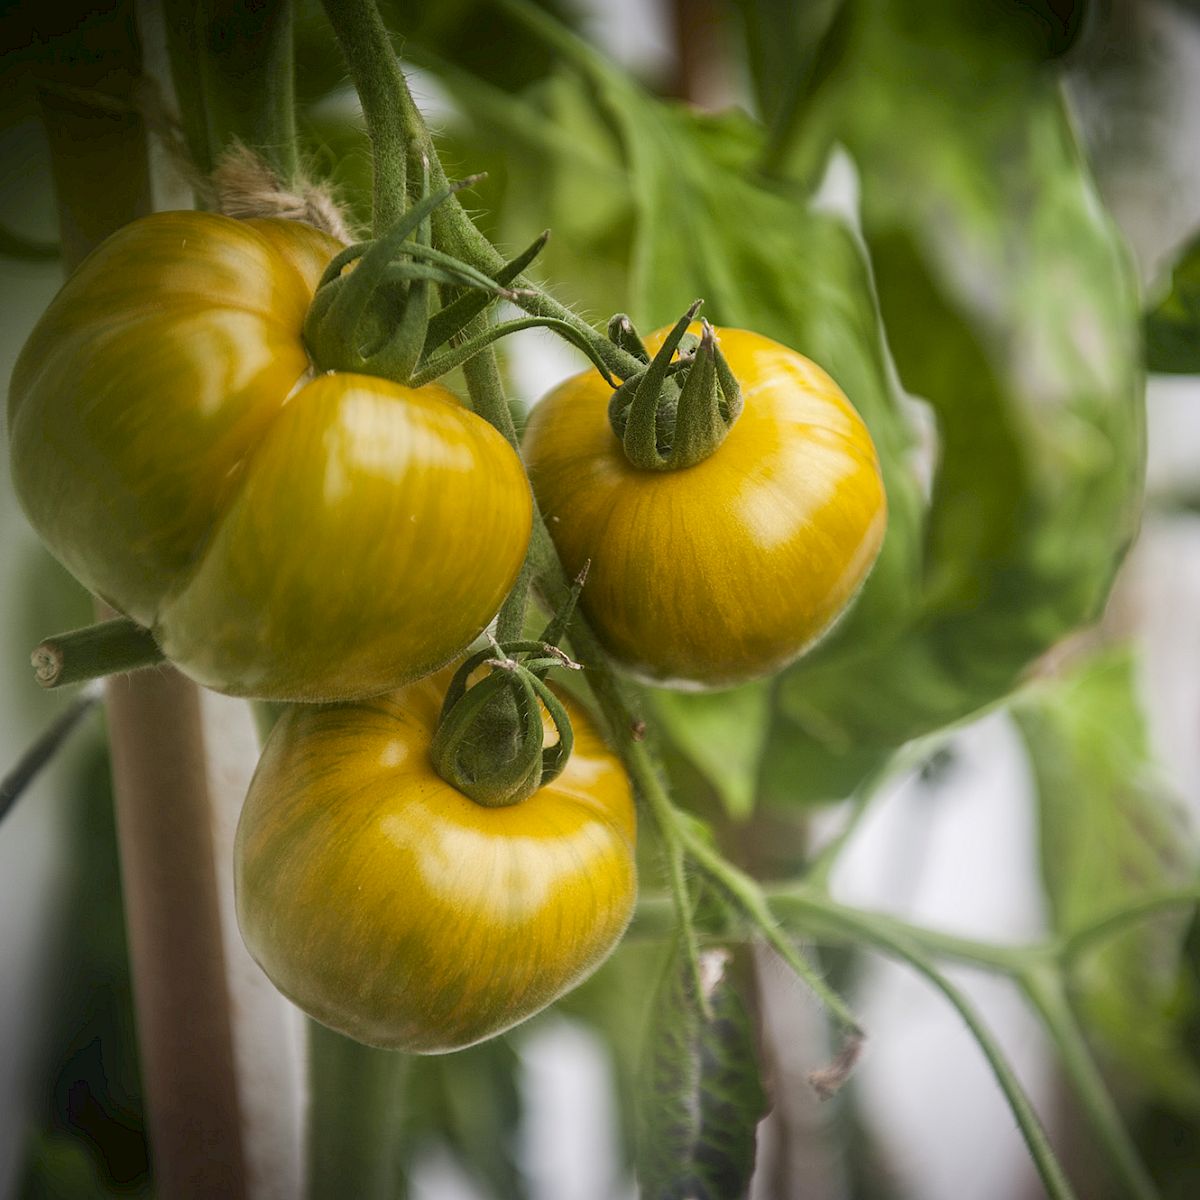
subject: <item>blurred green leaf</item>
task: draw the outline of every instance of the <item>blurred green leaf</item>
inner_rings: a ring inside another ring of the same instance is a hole
[[[1151,372],[1189,374],[1200,374],[1200,237],[1190,242],[1181,252],[1172,270],[1169,291],[1147,315],[1144,324],[1146,366]]]
[[[916,7],[891,0],[860,0],[851,46],[823,97],[820,117],[853,152],[861,174],[863,220],[890,345],[904,386],[929,403],[936,417],[940,444],[916,604],[905,613],[904,628],[833,664],[814,654],[791,669],[779,694],[784,711],[804,735],[852,775],[855,768],[900,742],[956,721],[1004,696],[1031,662],[1068,632],[1097,615],[1138,523],[1144,462],[1143,385],[1139,362],[1136,287],[1123,243],[1096,196],[1054,77],[1024,35],[989,9],[937,0]],[[897,137],[896,113],[903,112],[904,137]]]
[[[742,113],[707,115],[653,98],[564,29],[530,15],[529,22],[587,87],[554,86],[569,99],[570,122],[549,135],[559,116],[544,100],[508,96],[502,136],[546,169],[527,178],[587,178],[578,202],[563,206],[567,227],[577,212],[609,212],[599,223],[613,234],[573,245],[582,255],[569,270],[587,289],[597,261],[614,264],[627,231],[629,285],[623,306],[646,328],[672,320],[698,295],[717,323],[753,328],[800,350],[828,369],[864,415],[879,448],[889,500],[890,526],[880,560],[855,604],[829,636],[782,677],[761,777],[767,794],[792,801],[840,798],[902,742],[961,720],[1006,696],[1036,657],[1100,610],[1139,515],[1145,449],[1136,287],[1122,240],[1097,199],[1044,47],[1010,3],[968,7],[950,1],[848,0],[847,29],[805,112],[811,141],[847,145],[859,168],[868,263],[857,231],[796,185],[761,176],[766,134]],[[939,445],[919,447],[914,412],[895,391],[881,328],[880,309],[901,381],[932,413]],[[588,128],[590,146],[622,171],[585,171],[557,141]],[[932,497],[922,494],[922,473],[933,474]],[[479,95],[469,111],[487,121]]]
[[[738,13],[743,23],[747,60],[762,119],[770,123],[804,83],[813,67],[813,58],[821,36],[828,27],[843,0],[822,0],[801,4],[788,0],[732,0],[732,6]]]
[[[657,691],[653,694],[656,717],[680,750],[711,780],[729,818],[743,821],[754,809],[760,759],[769,726],[770,712],[770,685],[764,681],[717,694]]]
[[[1200,1190],[1200,1138],[1196,1137],[1196,1117],[1194,1113],[1152,1097],[1137,1115],[1135,1137],[1154,1176],[1164,1200],[1191,1200]],[[1180,1054],[1191,1071],[1200,1076],[1200,914],[1195,914],[1189,924],[1179,976],[1178,993],[1183,999],[1177,1019]]]
[[[646,1050],[646,1074],[641,1104],[638,1174],[645,1200],[735,1200],[746,1193],[754,1166],[756,1125],[769,1108],[759,1077],[754,1030],[735,986],[731,954],[721,949],[703,953],[702,964],[712,1020],[704,1018],[694,993],[692,976],[682,955],[674,952],[655,1001]]]
[[[407,1138],[414,1149],[430,1139],[441,1139],[468,1172],[476,1178],[496,1200],[526,1200],[529,1188],[516,1162],[517,1135],[523,1109],[517,1079],[519,1059],[507,1039],[498,1038],[453,1054],[413,1059],[405,1099]]]
[[[401,1054],[362,1045],[314,1021],[308,1019],[310,1106],[306,1121],[308,1161],[308,1194],[311,1200],[323,1200],[335,1196],[353,1196],[358,1200],[403,1200],[408,1195],[402,1117],[413,1058]]]
[[[1012,708],[1030,756],[1037,790],[1042,874],[1054,929],[1067,935],[1147,892],[1160,890],[1196,877],[1197,845],[1180,805],[1152,761],[1144,718],[1138,704],[1133,658],[1126,648],[1103,653],[1066,678],[1040,683],[1023,694]],[[1104,944],[1081,964],[1075,993],[1091,1029],[1128,1072],[1155,1095],[1194,1115],[1200,1115],[1200,1064],[1185,1052],[1182,1022],[1197,1011],[1194,982],[1179,974],[1187,916],[1186,911],[1142,922]]]
[[[22,1200],[105,1200],[119,1194],[105,1186],[101,1181],[93,1157],[80,1141],[64,1134],[36,1134],[30,1141],[24,1173],[18,1193]]]
[[[580,1021],[596,1032],[611,1055],[617,1093],[617,1114],[626,1161],[631,1163],[636,1141],[636,1114],[640,1092],[645,1019],[663,973],[661,944],[655,941],[626,938],[593,976],[557,1002],[553,1011]],[[639,873],[643,888],[647,883]]]

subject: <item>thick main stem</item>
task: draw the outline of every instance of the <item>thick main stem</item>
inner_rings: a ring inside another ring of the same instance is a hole
[[[398,220],[407,206],[407,89],[395,54],[374,0],[322,0],[359,96],[373,150],[373,222],[376,235],[380,236]],[[439,166],[431,185],[435,191],[445,187],[447,181]]]

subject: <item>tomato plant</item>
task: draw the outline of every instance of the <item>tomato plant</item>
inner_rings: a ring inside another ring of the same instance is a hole
[[[239,825],[235,862],[239,921],[249,949],[280,989],[315,1018],[365,1043],[423,1053],[442,1052],[473,1044],[531,1016],[586,977],[611,950],[630,920],[636,891],[634,810],[627,776],[577,705],[568,702],[575,743],[562,774],[520,803],[490,808],[465,797],[434,772],[429,752],[449,677],[444,672],[362,705],[292,709],[272,734],[250,789]]]
[[[590,564],[581,604],[606,647],[618,660],[645,678],[665,684],[728,686],[780,669],[820,636],[845,608],[866,576],[880,548],[886,524],[886,503],[876,452],[864,423],[829,375],[805,357],[751,331],[718,329],[717,342],[741,388],[744,407],[720,445],[703,461],[680,470],[652,471],[629,463],[608,422],[611,390],[594,371],[578,375],[553,390],[533,409],[523,444],[534,488],[565,567],[573,573]],[[660,330],[647,341],[656,350],[668,331]]]
[[[169,4],[143,44],[165,31],[170,69],[142,59],[125,0],[84,22],[74,52],[48,37],[49,77],[38,84],[59,195],[64,266],[78,269],[38,326],[13,378],[9,422],[16,489],[48,546],[125,617],[42,643],[34,664],[49,687],[135,669],[168,654],[194,678],[230,692],[339,703],[257,707],[259,726],[275,722],[253,782],[247,706],[203,697],[171,671],[143,672],[106,689],[140,1044],[157,1195],[254,1195],[269,1161],[280,1194],[384,1200],[424,1190],[431,1145],[498,1198],[534,1190],[511,1148],[547,1126],[535,1066],[564,1031],[608,1055],[620,1137],[599,1192],[633,1161],[645,1200],[697,1194],[725,1200],[807,1186],[823,1140],[855,1139],[827,1190],[876,1200],[878,1161],[914,1196],[1028,1191],[1025,1150],[1053,1200],[1073,1200],[1074,1179],[1139,1200],[1175,1194],[1174,1151],[1197,1124],[1195,842],[1154,765],[1129,649],[1099,615],[1143,510],[1143,370],[1137,278],[1071,107],[1106,62],[1088,39],[1111,18],[1096,6],[944,0],[715,0],[729,44],[704,48],[694,20],[678,22],[677,79],[649,89],[547,6],[523,0]],[[937,1109],[956,1048],[938,1025],[917,1071],[894,1071],[890,1051],[919,1052],[878,1016],[891,988],[863,963],[882,954],[920,974],[992,1074]],[[198,212],[131,220],[154,197],[141,113],[157,115],[142,69],[175,95]],[[1148,319],[1149,365],[1185,371],[1199,336],[1187,259]],[[1012,1069],[1006,1018],[943,962],[999,975],[1038,1018],[1050,1048],[1034,1072]],[[549,328],[592,364],[528,409],[544,361],[515,332]],[[398,50],[434,73],[450,98],[437,145],[402,72]],[[1042,880],[1030,904],[997,877],[1012,832],[1035,842]],[[935,875],[959,889],[926,928],[886,881]],[[87,693],[0,785],[0,813],[90,701]],[[814,1121],[802,1106],[840,1091],[872,1036],[866,1079]],[[308,1057],[295,1059],[287,997],[307,1015]],[[1080,1165],[1063,1130],[1078,1123],[1102,1153]],[[56,1125],[31,1179],[60,1178]],[[911,1125],[873,1103],[891,1078]],[[949,810],[975,836],[943,840]],[[800,1022],[795,980],[819,1002]],[[0,254],[23,249],[0,217]],[[1004,919],[974,920],[990,893]],[[976,752],[999,729],[1004,755]],[[1031,935],[1013,911],[1045,920]]]
[[[434,670],[463,648],[490,620],[517,576],[529,537],[531,501],[520,463],[498,433],[437,384],[414,390],[372,375],[315,374],[300,333],[316,284],[338,246],[331,238],[297,221],[236,221],[216,214],[179,212],[149,216],[118,231],[81,265],[39,322],[17,363],[9,396],[9,425],[15,488],[36,529],[77,578],[111,605],[151,629],[167,656],[198,681],[224,692],[280,699],[327,700],[373,694]]]

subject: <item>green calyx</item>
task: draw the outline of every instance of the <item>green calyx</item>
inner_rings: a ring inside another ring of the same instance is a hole
[[[522,641],[494,645],[468,658],[453,676],[430,750],[434,767],[442,778],[471,799],[486,807],[503,807],[521,802],[563,772],[573,747],[573,732],[565,708],[541,677],[552,667],[580,668],[549,642]],[[543,711],[548,714],[558,734],[556,744],[546,747]],[[489,674],[468,687],[470,675],[485,665]]]
[[[647,365],[626,379],[614,392],[608,408],[610,424],[630,463],[648,470],[677,470],[693,466],[715,453],[742,410],[740,386],[716,344],[713,327],[703,320],[700,338],[686,331],[703,302],[697,300],[674,326],[652,359],[628,318],[620,313],[609,322],[609,339]]]
[[[503,807],[521,802],[558,776],[566,766],[573,746],[573,731],[565,707],[544,681],[550,668],[582,669],[557,647],[573,612],[586,576],[586,567],[563,605],[537,640],[516,640],[496,643],[464,660],[450,682],[431,747],[432,763],[440,776],[471,799],[486,807]],[[543,713],[548,715],[558,736],[555,744],[546,747]],[[489,672],[472,685],[469,678],[483,666]]]
[[[434,210],[456,192],[479,180],[477,175],[429,194],[427,180],[423,195],[382,238],[348,247],[331,261],[318,286],[304,323],[304,339],[317,368],[377,375],[407,384],[412,382],[435,348],[458,334],[494,299],[513,295],[500,280],[489,277],[433,247],[430,216]],[[455,302],[433,313],[437,287],[459,289],[463,294]],[[530,261],[544,242],[540,239],[517,263]],[[514,278],[522,268],[519,264],[510,276]]]

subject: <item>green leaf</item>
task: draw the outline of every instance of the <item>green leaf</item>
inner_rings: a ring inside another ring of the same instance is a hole
[[[25,1200],[62,1200],[68,1196],[73,1200],[106,1200],[119,1194],[130,1194],[123,1189],[120,1193],[102,1182],[93,1156],[80,1140],[61,1133],[37,1133],[30,1138],[27,1160],[18,1194]]]
[[[1105,652],[1067,678],[1041,683],[1024,694],[1012,708],[1027,748],[1037,788],[1042,876],[1054,929],[1067,935],[1145,893],[1184,883],[1195,876],[1197,848],[1178,801],[1152,761],[1144,719],[1137,701],[1133,656],[1124,648]],[[1077,999],[1093,1032],[1132,1075],[1162,1100],[1200,1115],[1200,1068],[1185,1052],[1180,1024],[1196,1011],[1195,983],[1179,973],[1188,913],[1183,910],[1134,925],[1084,959],[1075,983]]]
[[[684,956],[674,952],[654,1004],[646,1055],[646,1074],[641,1102],[638,1172],[644,1200],[737,1200],[746,1193],[754,1166],[756,1125],[768,1108],[759,1077],[753,1028],[734,983],[730,952],[712,949],[702,955],[705,989],[713,1014],[711,1021],[702,1016]]]
[[[915,7],[894,0],[859,3],[855,30],[817,115],[853,153],[861,173],[863,220],[890,345],[903,385],[928,403],[937,421],[938,455],[918,582],[920,594],[899,628],[836,664],[815,655],[795,665],[780,690],[781,705],[798,728],[849,770],[855,759],[957,721],[1000,699],[1017,684],[1029,664],[1070,631],[1099,614],[1118,564],[1138,526],[1144,465],[1144,415],[1135,282],[1123,241],[1097,198],[1055,79],[1021,27],[1000,22],[991,9],[936,0]],[[897,137],[896,114],[902,112],[904,136]]]
[[[676,745],[713,784],[728,817],[736,821],[744,820],[752,813],[756,796],[760,759],[767,735],[770,717],[770,684],[758,682],[721,693],[691,693],[660,691],[654,693],[655,716]]]
[[[829,371],[863,414],[879,449],[889,501],[889,529],[879,561],[851,610],[825,640],[782,676],[768,748],[772,794],[791,802],[839,798],[899,744],[959,721],[1004,698],[1048,647],[1098,613],[1139,520],[1144,456],[1143,394],[1137,289],[1124,244],[1097,197],[1036,27],[1039,15],[945,0],[853,0],[836,50],[806,100],[806,142],[848,146],[860,171],[864,239],[843,219],[810,203],[803,186],[761,176],[766,134],[742,113],[708,116],[651,97],[562,28],[522,7],[523,17],[587,83],[587,90],[555,85],[571,96],[570,121],[623,170],[587,174],[587,197],[568,207],[586,213],[610,203],[607,238],[577,244],[589,265],[582,279],[588,300],[609,292],[609,271],[627,234],[629,286],[624,306],[645,329],[673,320],[698,295],[716,323],[754,328],[807,354]],[[537,130],[541,151],[525,136],[526,151],[570,174],[565,154],[547,149],[554,110],[530,110],[508,127]],[[933,415],[937,445],[919,446],[911,407],[896,393],[880,313],[901,382]],[[590,285],[601,259],[606,283]]]
[[[1152,372],[1190,374],[1200,373],[1200,238],[1196,238],[1184,248],[1172,270],[1169,291],[1146,316],[1144,326],[1146,367]]]

